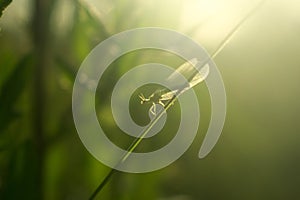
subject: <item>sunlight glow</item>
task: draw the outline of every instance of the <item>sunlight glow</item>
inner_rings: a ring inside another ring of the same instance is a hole
[[[217,46],[220,42],[233,28],[259,1],[239,0],[202,0],[198,1],[194,0],[189,0],[185,5],[183,9],[181,20],[181,29],[188,34],[194,38],[200,41],[205,46]]]

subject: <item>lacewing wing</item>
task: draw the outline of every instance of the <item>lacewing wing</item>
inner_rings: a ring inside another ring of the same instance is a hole
[[[176,89],[161,95],[161,99],[160,100],[164,101],[173,98],[174,95],[178,96],[206,79],[209,73],[209,67],[208,63],[207,63],[203,65],[195,58],[192,59],[184,63],[177,68],[176,71],[171,74],[167,79],[167,81],[178,84],[178,89]],[[187,80],[187,82],[183,81],[181,76],[183,75]]]

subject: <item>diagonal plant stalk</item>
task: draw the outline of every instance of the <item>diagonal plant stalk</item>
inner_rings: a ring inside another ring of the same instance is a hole
[[[13,1],[11,0],[0,0],[0,18],[2,16],[3,12],[8,5]]]
[[[161,110],[149,124],[145,130],[141,132],[141,133],[132,143],[127,150],[127,152],[120,160],[117,164],[116,166],[117,166],[125,162],[127,159],[133,152],[136,148],[149,132],[151,129],[158,121],[169,108],[173,105],[181,91],[182,90],[178,90],[174,96],[166,103],[163,110]],[[248,14],[243,17],[241,21],[237,24],[235,26],[229,34],[227,35],[209,58],[203,62],[202,67],[207,64],[210,60],[214,59],[225,47],[232,39],[234,36],[240,29],[246,20],[250,18],[267,0],[261,0],[255,7],[250,10]],[[111,168],[109,172],[98,186],[89,199],[91,200],[95,198],[96,196],[103,188],[107,183],[112,176],[117,171],[115,168]]]
[[[159,112],[158,115],[155,116],[153,120],[151,120],[149,124],[145,130],[141,132],[141,133],[132,143],[127,150],[127,152],[117,164],[116,166],[117,166],[125,162],[127,159],[140,143],[145,137],[151,129],[163,115],[173,104],[176,100],[177,99],[177,95],[175,94],[166,104],[164,107],[164,109]],[[94,199],[98,192],[102,190],[102,189],[106,184],[112,175],[117,171],[115,168],[111,168],[109,172],[97,188],[94,192],[89,199],[91,200]],[[179,94],[179,90],[177,93]]]

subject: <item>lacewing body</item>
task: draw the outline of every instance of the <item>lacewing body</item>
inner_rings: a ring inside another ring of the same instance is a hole
[[[158,90],[154,92],[147,98],[142,94],[139,95],[139,96],[141,100],[141,104],[147,103],[151,103],[153,105],[150,110],[150,112],[154,115],[156,115],[156,104],[159,104],[165,107],[165,102],[177,97],[186,91],[198,84],[206,79],[209,73],[209,66],[207,63],[201,64],[195,57],[179,66],[167,79],[167,81],[172,83],[173,85],[174,83],[179,86],[175,89],[171,91],[167,91],[166,89]],[[187,81],[183,81],[182,77],[181,77],[183,74],[184,78],[185,76]]]

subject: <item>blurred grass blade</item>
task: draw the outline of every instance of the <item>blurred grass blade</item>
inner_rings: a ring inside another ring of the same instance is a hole
[[[74,82],[76,75],[76,69],[74,69],[72,65],[65,60],[65,59],[60,56],[56,56],[55,60],[57,64],[57,65],[68,78],[70,80],[73,82]]]
[[[0,98],[0,133],[18,116],[17,112],[14,109],[15,102],[16,102],[22,93],[23,89],[25,88],[28,77],[28,72],[29,74],[31,70],[28,69],[32,60],[30,55],[27,55],[20,60],[11,74],[4,83],[1,89]]]
[[[0,17],[1,17],[4,10],[12,1],[13,0],[0,0]]]

